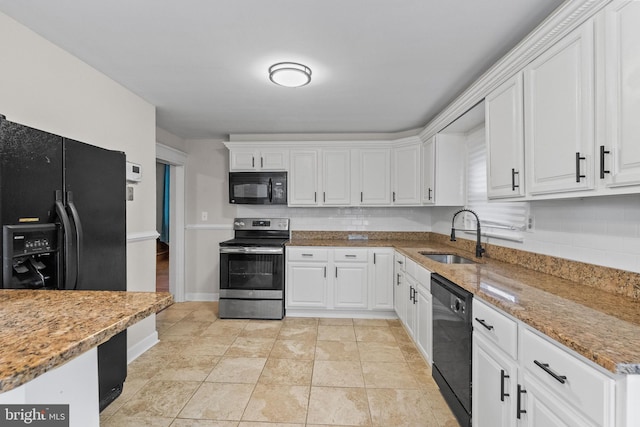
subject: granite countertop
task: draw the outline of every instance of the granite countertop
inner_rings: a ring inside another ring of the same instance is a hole
[[[97,346],[128,327],[172,304],[173,300],[170,293],[109,291],[12,290],[0,290],[0,392],[11,390]]]
[[[406,240],[379,240],[351,241],[336,239],[294,239],[287,244],[293,246],[311,246],[392,247],[433,273],[439,274],[471,292],[478,298],[504,311],[615,374],[640,374],[640,301],[579,283],[532,270],[518,265],[498,261],[488,258],[476,259],[472,253],[437,242]],[[480,261],[476,264],[442,264],[422,256],[419,252],[452,253]]]

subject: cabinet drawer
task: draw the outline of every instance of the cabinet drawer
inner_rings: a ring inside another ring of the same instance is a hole
[[[514,359],[517,359],[517,336],[518,326],[516,321],[483,303],[474,297],[473,304],[473,322],[474,332],[478,333],[486,337],[493,343]]]
[[[339,262],[346,262],[344,261],[353,262],[368,262],[368,250],[361,248],[355,249],[339,248],[335,248],[334,251],[334,261]]]
[[[425,287],[428,292],[430,292],[431,288],[430,283],[430,278],[431,272],[423,267],[419,265],[417,267],[417,276],[416,278],[418,282],[421,286]]]
[[[600,425],[608,425],[611,418],[614,381],[557,345],[550,342],[528,329],[522,328],[522,342],[521,355],[523,367],[534,377],[547,387],[584,414]]]
[[[287,247],[288,261],[328,261],[328,249],[324,248],[308,247]]]

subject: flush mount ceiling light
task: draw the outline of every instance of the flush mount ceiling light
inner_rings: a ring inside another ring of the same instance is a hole
[[[282,62],[272,65],[269,69],[269,77],[272,82],[278,85],[286,87],[299,87],[307,85],[311,79],[311,71],[309,67],[298,63],[288,62]]]

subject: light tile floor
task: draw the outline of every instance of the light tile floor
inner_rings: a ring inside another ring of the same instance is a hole
[[[105,427],[169,426],[174,427],[286,427],[363,426],[458,427],[457,423],[431,377],[431,372],[398,320],[287,318],[281,321],[229,320],[217,318],[217,303],[188,302],[175,304],[156,315],[160,343],[131,363],[122,395],[101,413],[101,425]]]

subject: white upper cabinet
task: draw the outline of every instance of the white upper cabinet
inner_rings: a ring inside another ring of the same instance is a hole
[[[524,70],[524,98],[527,193],[533,196],[541,194],[593,189],[595,181],[593,164],[594,142],[594,40],[593,21],[589,20],[532,61]]]
[[[359,204],[364,206],[369,205],[374,206],[387,205],[391,205],[391,148],[363,148],[358,150],[359,166],[360,171],[358,183],[359,185],[355,192],[359,194]]]
[[[284,171],[288,169],[289,151],[286,149],[279,149],[247,147],[248,148],[236,148],[230,149],[230,171]]]
[[[349,149],[323,149],[322,154],[322,204],[326,206],[348,206],[351,202],[351,157]]]
[[[638,74],[640,67],[640,1],[614,1],[603,11],[604,27],[604,58],[600,56],[601,66],[605,78],[604,85],[604,94],[605,138],[597,146],[597,178],[604,181],[608,187],[615,187],[640,184],[640,81]]]
[[[394,205],[421,205],[421,142],[416,138],[417,141],[408,145],[404,145],[393,148],[393,186],[392,201]]]
[[[290,167],[288,181],[288,205],[293,206],[318,206],[318,150],[292,150],[290,154]]]
[[[465,139],[463,134],[441,134],[436,135],[429,141],[425,143],[422,150],[423,204],[427,205],[450,206],[462,206],[465,202]]]
[[[485,125],[487,152],[487,194],[489,198],[506,198],[521,197],[525,195],[524,158],[523,84],[522,72],[518,74],[503,84],[485,98]]]

